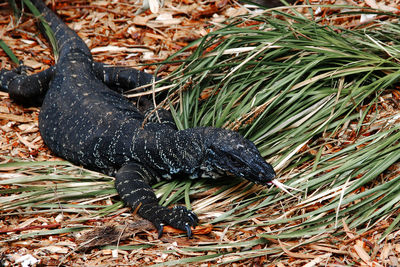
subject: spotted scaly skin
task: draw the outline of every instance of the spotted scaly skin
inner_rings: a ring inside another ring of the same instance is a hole
[[[71,162],[115,177],[115,186],[124,203],[134,210],[138,209],[138,214],[152,222],[161,234],[165,224],[184,230],[191,237],[191,227],[195,227],[198,222],[197,215],[183,207],[167,208],[160,205],[150,185],[164,179],[170,179],[175,174],[183,174],[192,178],[203,177],[216,177],[227,174],[238,176],[259,184],[266,184],[275,177],[274,169],[266,163],[253,143],[245,139],[235,132],[216,128],[206,127],[177,130],[171,115],[166,110],[161,110],[156,120],[149,120],[143,126],[145,115],[141,112],[122,94],[127,90],[150,83],[154,79],[151,75],[129,68],[105,65],[94,61],[88,48],[81,38],[69,28],[40,0],[32,0],[54,32],[60,53],[58,62],[50,68],[42,72],[29,76],[17,70],[0,70],[0,89],[9,93],[10,97],[24,104],[42,105],[39,116],[39,129],[45,144],[57,155]]]

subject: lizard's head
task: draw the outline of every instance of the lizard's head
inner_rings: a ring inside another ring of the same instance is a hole
[[[205,140],[206,159],[205,162],[210,172],[233,174],[235,176],[244,178],[257,184],[265,185],[270,183],[276,175],[271,165],[265,161],[254,144],[250,141],[244,138],[236,132],[217,128],[206,128],[204,136]]]

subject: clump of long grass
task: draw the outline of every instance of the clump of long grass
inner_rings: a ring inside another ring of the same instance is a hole
[[[394,94],[400,77],[400,25],[388,22],[376,22],[368,28],[348,30],[319,24],[300,16],[294,16],[281,12],[267,13],[257,16],[246,16],[235,19],[227,26],[212,32],[196,43],[197,48],[180,66],[171,77],[172,87],[167,105],[174,114],[179,126],[183,128],[207,125],[235,129],[257,144],[262,154],[272,162],[279,174],[279,179],[303,191],[297,194],[298,198],[279,208],[281,200],[291,196],[274,197],[269,193],[260,193],[261,203],[238,213],[222,216],[223,220],[232,221],[247,217],[260,216],[256,211],[273,205],[291,215],[283,216],[268,221],[265,225],[282,225],[289,222],[290,227],[276,228],[279,233],[268,237],[281,238],[299,237],[308,234],[313,235],[340,228],[343,219],[352,227],[362,227],[363,232],[389,216],[397,216],[386,233],[399,225],[400,178],[398,170],[389,175],[384,175],[400,158],[399,114],[384,112],[384,102],[397,101]],[[321,202],[325,203],[322,207],[309,212],[300,211]],[[232,205],[247,204],[245,200]]]

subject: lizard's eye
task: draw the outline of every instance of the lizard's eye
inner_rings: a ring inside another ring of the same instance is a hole
[[[239,159],[229,154],[227,155],[229,156],[227,156],[230,162],[234,165],[240,165],[240,163],[241,163]]]

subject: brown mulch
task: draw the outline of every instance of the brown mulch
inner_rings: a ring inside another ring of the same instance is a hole
[[[225,19],[256,10],[242,5],[235,1],[221,0],[211,1],[200,1],[186,0],[182,1],[166,0],[159,14],[153,14],[149,10],[139,15],[134,15],[141,1],[120,1],[102,0],[96,1],[74,0],[53,1],[53,7],[66,23],[83,38],[93,53],[95,60],[110,64],[130,66],[153,73],[156,67],[140,65],[160,62],[198,38],[208,34],[211,25],[222,25]],[[88,221],[87,226],[97,226],[96,231],[83,234],[63,234],[31,238],[26,240],[4,243],[0,243],[0,266],[17,266],[28,254],[38,261],[32,265],[42,266],[67,265],[128,265],[149,265],[173,260],[205,255],[201,252],[178,250],[182,246],[195,246],[203,244],[218,244],[218,240],[224,237],[219,229],[218,232],[209,225],[203,225],[196,230],[194,239],[179,237],[174,229],[166,227],[166,233],[161,240],[157,240],[155,231],[149,223],[134,216],[126,217],[129,209],[122,209],[119,214],[101,221]],[[303,265],[311,266],[326,264],[384,266],[395,266],[399,264],[400,244],[395,242],[378,243],[379,238],[388,225],[383,221],[381,225],[361,235],[356,235],[348,228],[346,241],[327,234],[323,240],[303,246],[303,250],[291,251],[285,249],[297,243],[269,240],[268,245],[261,244],[248,249],[257,250],[269,245],[280,247],[284,252],[279,258],[269,259],[263,256],[240,261],[237,265],[267,265],[271,263],[278,266]],[[10,100],[7,94],[0,92],[0,159],[2,163],[10,162],[12,158],[39,161],[58,160],[43,143],[37,126],[39,107],[23,107]],[[35,72],[46,69],[50,65],[54,64],[52,53],[45,40],[36,27],[35,20],[26,16],[16,23],[13,21],[12,12],[7,3],[1,2],[0,7],[0,37],[12,50],[14,54]],[[0,240],[15,232],[22,233],[42,228],[51,229],[61,228],[55,216],[41,214],[30,218],[20,216],[0,217]],[[400,7],[399,1],[385,1],[327,0],[325,1],[309,1],[313,4],[347,4],[385,8],[389,10]],[[121,242],[120,245],[136,245],[150,244],[149,248],[116,251],[99,247],[102,243],[96,243],[96,236],[105,236],[109,243]],[[366,18],[354,15],[345,19],[339,17],[322,22],[351,28],[363,24]],[[0,49],[0,69],[11,69],[15,67],[4,51]],[[340,11],[340,9],[314,8],[315,15],[322,17]],[[166,75],[175,69],[177,65],[164,65],[159,74]],[[254,233],[243,229],[243,239],[254,237]],[[204,264],[214,265],[222,261],[214,260]],[[308,13],[308,8],[299,8],[299,12]],[[65,220],[74,215],[63,214]],[[0,170],[5,173],[13,170]]]

